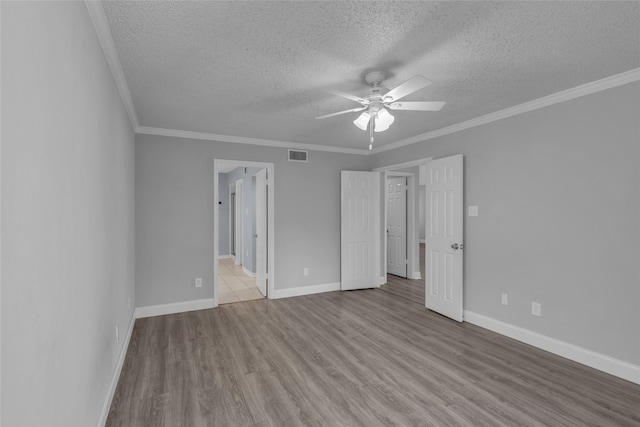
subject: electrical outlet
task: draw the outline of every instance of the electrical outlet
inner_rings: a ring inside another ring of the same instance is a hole
[[[196,278],[195,281],[195,287],[198,288],[202,287],[202,278]]]
[[[468,206],[468,216],[472,217],[473,216],[478,216],[478,206],[473,205],[469,205],[471,206]]]
[[[309,274],[309,268],[305,267],[303,270],[303,274],[304,276],[308,276]]]
[[[540,317],[541,315],[541,304],[536,302],[532,302],[532,315]]]
[[[502,293],[501,296],[501,301],[502,305],[509,305],[508,300],[508,294],[504,293]]]
[[[115,328],[115,333],[116,343],[119,343],[119,327],[117,324]]]

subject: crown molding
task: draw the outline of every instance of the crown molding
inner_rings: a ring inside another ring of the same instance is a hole
[[[322,145],[291,142],[254,138],[243,137],[197,132],[159,128],[142,126],[138,126],[135,133],[163,136],[192,139],[255,145],[273,147],[299,149],[314,151],[332,152],[337,153],[348,154],[367,155],[370,150],[327,146]]]
[[[542,108],[552,105],[636,81],[640,80],[640,68],[636,68],[628,71],[593,82],[585,84],[547,96],[502,110],[430,132],[419,135],[387,144],[383,146],[373,149],[369,154],[375,154],[450,134],[460,131]]]
[[[138,128],[139,124],[137,116],[128,86],[125,78],[107,21],[102,4],[103,2],[86,0],[85,3],[105,56],[124,106],[134,130]]]

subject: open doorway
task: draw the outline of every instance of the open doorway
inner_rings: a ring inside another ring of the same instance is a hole
[[[384,184],[383,194],[385,202],[382,208],[383,219],[382,221],[383,233],[386,238],[381,239],[381,269],[380,276],[381,290],[393,293],[407,300],[421,304],[425,301],[424,271],[424,246],[421,242],[424,238],[420,233],[419,219],[421,210],[420,201],[424,202],[424,197],[419,194],[425,189],[421,184],[422,173],[421,168],[430,159],[422,159],[414,161],[378,168],[373,170],[380,173]]]
[[[215,236],[214,241],[214,306],[269,297],[273,296],[273,223],[273,207],[269,200],[273,200],[273,185],[270,179],[273,175],[273,164],[265,163],[222,160],[214,160],[214,195],[216,202],[214,213]]]

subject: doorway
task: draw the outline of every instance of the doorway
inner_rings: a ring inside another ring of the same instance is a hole
[[[383,218],[382,223],[382,232],[388,237],[381,240],[380,284],[382,290],[393,292],[408,300],[415,301],[420,300],[424,304],[425,287],[422,279],[424,275],[424,262],[422,256],[424,247],[421,243],[420,228],[418,224],[419,212],[419,193],[424,187],[419,186],[423,177],[423,166],[429,159],[420,159],[414,161],[377,168],[373,170],[380,173],[385,184],[383,192],[385,202],[382,207]],[[393,228],[387,226],[394,223],[399,224],[394,233],[404,237],[404,242],[394,234]],[[404,184],[407,192],[398,194]],[[401,263],[403,256],[402,249],[404,249],[405,267]],[[390,185],[394,187],[395,196],[391,191]],[[403,213],[405,220],[404,225],[401,220]],[[394,271],[394,266],[401,267]],[[389,202],[392,198],[394,206]]]
[[[269,163],[215,159],[214,164],[214,197],[216,201],[214,212],[214,307],[223,304],[267,297],[272,298],[274,286],[274,206],[270,201],[274,199],[273,164]]]
[[[386,219],[387,261],[387,273],[404,278],[408,277],[407,241],[408,211],[407,207],[408,197],[407,175],[398,173],[388,172],[385,183]]]

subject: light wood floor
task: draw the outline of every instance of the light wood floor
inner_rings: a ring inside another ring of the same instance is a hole
[[[426,310],[423,306],[379,289],[357,291],[335,292],[277,300],[266,299],[222,306],[214,309],[140,319],[136,323],[108,419],[107,426],[427,426],[640,426],[640,390],[639,386],[466,323],[457,323]]]
[[[256,278],[246,275],[240,265],[235,265],[233,258],[226,258],[218,260],[218,290],[219,304],[224,304],[265,298],[257,288]]]

